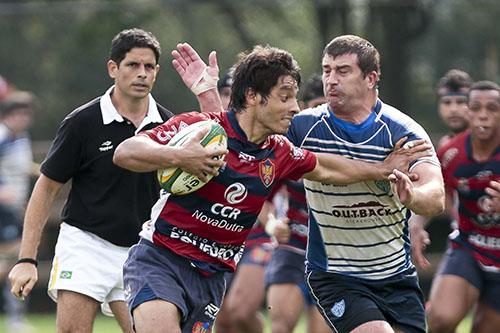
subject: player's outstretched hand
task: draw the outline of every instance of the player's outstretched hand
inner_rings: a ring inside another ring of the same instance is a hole
[[[206,182],[208,174],[215,176],[219,175],[219,170],[224,164],[223,157],[228,153],[228,149],[209,147],[204,147],[199,143],[207,133],[209,129],[208,127],[203,127],[179,149],[183,149],[182,159],[178,165],[182,170],[191,174],[203,181]]]
[[[191,89],[197,84],[204,84],[203,80],[211,79],[215,81],[215,85],[218,79],[219,71],[217,61],[216,52],[212,51],[209,55],[209,65],[207,66],[193,47],[187,43],[177,43],[177,49],[172,51],[173,60],[172,61],[173,66],[181,77],[186,86]],[[207,76],[204,75],[206,71]]]
[[[387,156],[383,163],[384,167],[388,170],[388,175],[395,169],[408,173],[409,166],[411,163],[420,158],[432,156],[432,145],[423,139],[414,140],[406,143],[404,143],[407,139],[407,137],[404,137],[397,141],[393,151]],[[415,180],[413,174],[410,177],[411,180]]]
[[[488,198],[488,202],[487,205],[492,213],[500,213],[500,181],[492,181],[489,183],[489,187],[485,188],[486,193],[492,198]]]
[[[291,230],[289,224],[289,218],[284,218],[278,219],[271,213],[269,213],[265,228],[266,232],[271,236],[279,243],[286,243],[289,241],[291,234]]]
[[[21,300],[22,300],[29,295],[38,279],[37,267],[30,263],[19,263],[14,266],[11,270],[8,276],[12,287],[11,292],[14,296]]]
[[[414,187],[413,183],[409,177],[404,173],[396,169],[395,168],[388,178],[391,183],[392,188],[394,193],[398,195],[400,202],[406,206],[406,207],[410,208],[414,200]]]

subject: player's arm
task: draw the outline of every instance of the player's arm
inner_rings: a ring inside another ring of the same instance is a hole
[[[215,157],[228,153],[226,150],[205,148],[199,143],[209,129],[205,128],[190,139],[182,146],[170,146],[161,144],[144,135],[137,135],[127,139],[118,145],[113,156],[113,162],[119,166],[137,172],[148,172],[169,167],[178,167],[204,181],[207,174],[217,175],[219,169],[225,163],[221,160],[219,160]]]
[[[416,214],[431,217],[442,213],[445,208],[445,195],[444,184],[441,171],[440,166],[426,162],[415,165],[412,172],[418,175],[418,181],[412,182],[407,175],[396,169],[389,177],[393,187],[393,191],[398,195],[401,202],[409,209]]]
[[[317,163],[315,169],[303,176],[305,179],[332,184],[349,184],[369,180],[386,180],[391,173],[395,169],[407,170],[410,163],[422,157],[430,156],[431,145],[422,139],[413,141],[411,147],[402,145],[407,138],[402,138],[397,142],[393,151],[383,162],[371,163],[346,158],[335,154],[317,153]]]
[[[176,50],[172,51],[173,60],[172,64],[182,79],[184,83],[197,97],[200,106],[201,112],[219,112],[224,110],[222,104],[217,88],[217,84],[219,72],[215,50],[209,54],[209,65],[207,66],[196,51],[187,43],[179,43]]]
[[[26,210],[23,229],[19,258],[29,258],[36,259],[39,244],[42,236],[42,232],[50,214],[55,198],[62,188],[63,184],[53,180],[42,174],[37,181],[35,185]],[[9,273],[9,278],[12,286],[11,293],[19,298],[27,296],[31,291],[38,278],[36,266],[31,263],[20,263],[15,265]]]

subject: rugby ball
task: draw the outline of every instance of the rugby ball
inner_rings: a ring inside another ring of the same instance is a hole
[[[172,146],[182,146],[200,130],[204,127],[210,127],[209,132],[201,139],[200,144],[205,147],[227,148],[227,135],[223,127],[213,120],[206,120],[197,122],[190,125],[181,130],[171,139],[167,145]],[[197,177],[190,174],[177,167],[164,168],[157,172],[159,182],[161,187],[168,192],[175,195],[183,195],[194,192],[206,184]],[[208,182],[214,175],[208,175]],[[219,156],[218,159],[223,159],[225,156]]]

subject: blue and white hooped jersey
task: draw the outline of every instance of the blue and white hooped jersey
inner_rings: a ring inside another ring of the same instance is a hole
[[[309,210],[309,229],[307,253],[308,270],[320,270],[367,279],[382,279],[413,268],[410,258],[410,243],[408,229],[408,220],[411,212],[401,204],[397,196],[392,191],[389,181],[369,181],[346,185],[329,185],[318,182],[304,180]],[[412,119],[398,110],[378,100],[370,116],[362,124],[352,124],[337,118],[326,104],[300,112],[293,120],[287,137],[297,146],[315,152],[338,154],[348,158],[372,162],[382,161],[389,155],[400,138],[407,136],[409,141],[421,138],[431,141],[424,129]],[[434,156],[416,161],[412,167],[419,163],[428,162],[439,165],[439,160]]]

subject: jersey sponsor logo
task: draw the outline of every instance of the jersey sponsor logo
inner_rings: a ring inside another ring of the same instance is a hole
[[[213,320],[215,320],[217,315],[219,311],[219,307],[212,303],[210,303],[206,305],[204,314],[208,316]]]
[[[370,202],[354,204],[355,205],[344,205],[332,206],[332,210],[331,213],[334,217],[346,219],[346,222],[350,223],[357,222],[367,222],[380,219],[386,216],[391,215],[391,211],[390,207],[385,206],[379,203],[374,201],[370,201]]]
[[[338,318],[342,317],[345,311],[345,303],[344,299],[334,303],[333,307],[331,308],[331,312],[334,316]]]
[[[171,140],[176,134],[184,128],[188,126],[185,122],[181,121],[179,125],[179,127],[173,126],[170,127],[170,130],[162,130],[158,131],[156,135],[157,139],[161,142],[167,142]]]
[[[375,183],[376,187],[385,193],[389,193],[391,188],[390,186],[390,182],[385,180],[376,180]]]
[[[193,326],[192,327],[192,333],[211,333],[211,324],[208,322],[195,322]]]
[[[468,240],[470,243],[479,247],[494,250],[500,250],[500,238],[496,237],[483,235],[474,233],[473,233],[468,236]]]
[[[211,257],[218,259],[227,261],[230,260],[235,260],[235,258],[240,251],[242,246],[234,245],[225,245],[214,242],[206,238],[201,237],[190,232],[177,227],[173,227],[171,231],[169,236],[172,238],[191,245],[197,247],[201,251]]]
[[[240,152],[238,157],[240,161],[240,162],[245,163],[249,163],[255,160],[256,159],[255,156],[250,155],[242,152]]]
[[[266,187],[268,187],[273,183],[275,176],[275,166],[273,162],[268,158],[267,159],[259,163],[259,173],[261,180]]]
[[[293,159],[299,160],[297,159],[303,159],[305,155],[303,150],[301,148],[297,147],[294,146],[292,149],[292,155]]]
[[[108,140],[108,141],[103,142],[99,148],[100,151],[103,152],[113,149],[113,145],[111,141]]]
[[[192,215],[193,217],[202,222],[212,226],[230,231],[237,232],[242,232],[244,229],[244,227],[238,224],[229,222],[225,219],[217,219],[209,217],[202,212],[197,209]],[[214,206],[218,205],[215,211],[216,215],[219,209],[228,215],[227,217],[235,216],[236,218],[240,211],[236,209],[236,211],[232,210],[226,211],[226,209],[233,209],[232,207],[224,206],[220,204],[215,204],[212,207],[212,212],[214,212]]]
[[[444,153],[442,160],[442,166],[443,168],[447,168],[449,164],[455,157],[458,153],[459,152],[457,148],[454,147],[449,149]]]
[[[476,217],[472,217],[473,222],[477,225],[483,228],[487,228],[488,229],[500,225],[500,214],[493,212],[491,205],[491,200],[488,195],[484,195],[478,199],[477,204],[480,209],[483,212],[479,212]]]
[[[238,183],[231,184],[225,191],[224,196],[228,203],[233,204],[237,204],[242,202],[247,196],[248,192],[245,186],[242,184],[238,182]]]
[[[308,230],[308,226],[306,225],[293,223],[293,224],[290,225],[290,228],[292,232],[301,236],[307,236]]]

